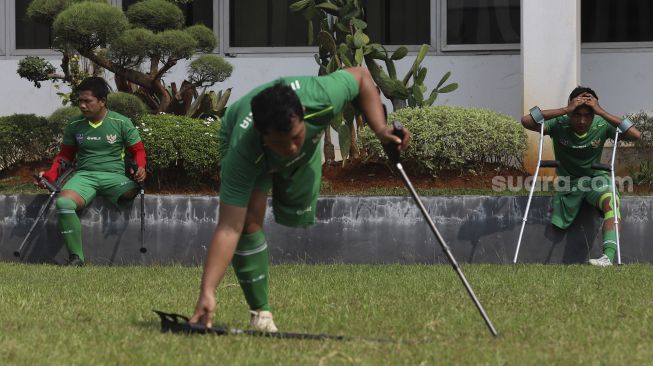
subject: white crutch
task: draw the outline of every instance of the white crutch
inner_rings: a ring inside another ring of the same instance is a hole
[[[513,260],[513,264],[516,264],[519,252],[524,230],[531,202],[539,173],[540,167],[549,168],[558,166],[558,161],[554,160],[542,160],[542,153],[544,134],[544,118],[539,107],[536,106],[530,109],[530,114],[534,121],[540,125],[540,135],[538,155],[538,161],[533,179],[532,181],[528,200],[523,218],[518,240]]]

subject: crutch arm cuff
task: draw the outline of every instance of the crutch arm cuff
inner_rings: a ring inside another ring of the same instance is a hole
[[[617,127],[620,132],[623,133],[627,132],[634,124],[629,118],[624,118],[621,123]]]
[[[60,167],[62,160],[68,162],[69,165],[75,158],[77,150],[77,147],[73,145],[66,145],[62,144],[60,147],[60,152],[54,159],[50,169],[43,174],[43,177],[49,181],[49,182],[54,184],[57,180],[62,172],[60,172]]]
[[[534,107],[530,109],[529,113],[535,122],[539,124],[542,124],[545,120],[540,108],[538,106],[534,106]]]

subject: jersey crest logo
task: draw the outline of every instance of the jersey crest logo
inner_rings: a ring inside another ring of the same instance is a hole
[[[75,134],[75,139],[78,145],[82,143],[84,139],[84,134],[80,133],[76,133],[78,134]]]
[[[591,142],[591,146],[594,148],[598,148],[600,146],[601,142],[601,140],[600,139],[596,139]]]
[[[571,144],[571,142],[566,138],[561,138],[559,141],[561,145],[566,146],[570,146]]]
[[[106,136],[107,142],[110,144],[114,144],[116,142],[117,138],[118,137],[114,134],[109,134],[107,135]]]

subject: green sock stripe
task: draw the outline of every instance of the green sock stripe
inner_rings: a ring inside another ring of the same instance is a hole
[[[240,278],[238,279],[239,283],[244,284],[252,284],[266,279],[268,277],[264,274],[260,274],[260,275],[250,278]]]
[[[605,213],[604,217],[604,221],[614,218],[614,212],[615,211],[611,210],[606,213]]]
[[[236,250],[234,254],[236,255],[243,256],[248,256],[256,254],[261,252],[267,249],[268,248],[267,243],[268,242],[264,242],[263,244],[255,248],[248,250]]]
[[[266,245],[266,241],[265,236],[262,230],[249,234],[245,234],[241,235],[237,247],[237,251],[245,252],[257,249],[262,245]]]

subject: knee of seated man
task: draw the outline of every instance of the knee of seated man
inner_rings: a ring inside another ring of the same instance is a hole
[[[603,199],[601,206],[601,210],[604,212],[608,212],[612,210],[613,208],[613,198],[611,192],[610,194],[606,194]],[[617,209],[619,206],[617,201],[617,203]]]
[[[138,189],[133,189],[123,193],[119,198],[120,201],[125,201],[134,199],[138,193]]]
[[[56,208],[59,210],[71,210],[76,211],[77,207],[76,203],[70,198],[66,197],[58,197],[55,202]]]

